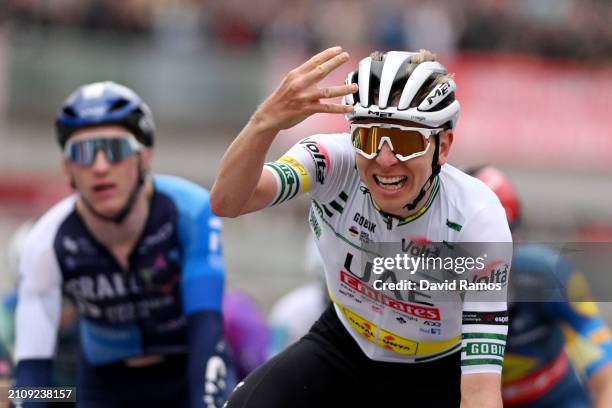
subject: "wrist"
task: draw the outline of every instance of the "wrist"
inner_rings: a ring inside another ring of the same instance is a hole
[[[257,111],[250,117],[247,126],[251,128],[253,132],[259,135],[264,136],[268,136],[272,138],[278,133],[281,129],[276,128],[273,123],[268,116]]]

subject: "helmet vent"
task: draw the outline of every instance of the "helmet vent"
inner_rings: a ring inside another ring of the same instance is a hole
[[[440,74],[433,74],[426,80],[411,102],[410,107],[417,107],[433,88],[435,86],[434,82]]]
[[[113,103],[110,109],[111,112],[122,109],[123,108],[129,104],[129,101],[125,99],[121,98]]]
[[[75,111],[72,107],[64,107],[63,112],[65,115],[76,119],[77,115]]]

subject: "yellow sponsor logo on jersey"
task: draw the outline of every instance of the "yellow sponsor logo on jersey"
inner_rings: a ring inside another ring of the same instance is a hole
[[[598,315],[598,309],[596,305],[592,300],[592,296],[589,287],[588,283],[582,274],[578,272],[574,272],[567,283],[567,297],[568,297],[570,306],[578,313],[587,317],[593,317]]]
[[[300,177],[301,181],[301,192],[305,192],[309,191],[310,182],[308,174],[304,167],[296,160],[289,156],[283,156],[276,161],[279,163],[287,164],[297,171]]]
[[[376,333],[376,326],[372,323],[358,315],[343,307],[341,307],[342,312],[349,322],[353,328],[357,331],[362,335],[371,341],[373,341],[375,337]]]
[[[410,339],[405,338],[384,329],[380,329],[374,324],[361,316],[342,306],[338,305],[341,311],[353,328],[360,334],[371,342],[374,342],[384,348],[397,353],[405,355],[414,355],[419,356],[440,353],[450,349],[458,344],[461,338],[459,335],[448,340],[436,342],[420,342]]]
[[[602,357],[604,352],[598,344],[589,338],[584,338],[577,332],[567,324],[563,324],[562,329],[567,341],[566,348],[568,354],[576,370],[586,376],[586,369],[589,365],[598,360]]]

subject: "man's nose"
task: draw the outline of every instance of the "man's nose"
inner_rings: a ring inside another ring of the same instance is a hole
[[[111,167],[112,166],[105,154],[102,150],[98,150],[95,154],[94,162],[93,162],[92,166],[92,170],[96,173],[103,173],[108,171]]]
[[[377,163],[382,167],[390,167],[400,162],[399,161],[391,149],[388,143],[384,143],[380,150],[376,158]]]

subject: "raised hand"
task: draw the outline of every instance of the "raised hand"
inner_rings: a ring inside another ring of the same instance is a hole
[[[340,46],[327,49],[311,58],[305,63],[289,72],[274,92],[263,102],[252,116],[251,121],[261,129],[277,132],[294,126],[315,113],[331,113],[340,114],[352,112],[354,107],[340,104],[325,103],[320,100],[342,96],[356,92],[358,88],[356,84],[324,87],[319,87],[318,83],[330,73],[349,60],[349,54],[343,51]]]

